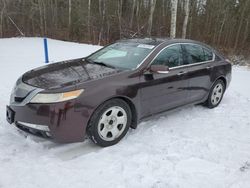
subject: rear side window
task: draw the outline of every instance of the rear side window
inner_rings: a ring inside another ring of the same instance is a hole
[[[200,62],[206,61],[205,58],[204,52],[202,47],[199,45],[189,44],[185,44],[183,45],[184,47],[186,52],[187,64],[199,63]]]
[[[180,45],[178,44],[166,48],[156,57],[152,63],[152,64],[159,65],[165,65],[169,67],[174,67],[179,66],[183,64],[182,50]]]
[[[213,53],[209,50],[205,48],[203,48],[204,54],[205,58],[204,56],[205,60],[206,61],[211,61],[213,58]]]

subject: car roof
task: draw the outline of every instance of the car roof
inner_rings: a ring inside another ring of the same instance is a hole
[[[168,38],[157,38],[151,37],[153,38],[140,38],[124,39],[120,40],[117,42],[122,42],[127,43],[125,42],[132,43],[137,43],[141,44],[154,45],[156,46],[162,43],[165,43],[167,45],[177,43],[188,43],[199,44],[211,49],[211,47],[201,42],[188,39],[184,39],[178,38],[174,39]]]
[[[134,38],[130,39],[122,39],[117,42],[132,43],[136,43],[150,45],[158,45],[162,43],[167,41],[169,39],[165,38],[167,39],[161,38]]]

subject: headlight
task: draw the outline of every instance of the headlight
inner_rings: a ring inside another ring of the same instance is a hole
[[[52,103],[61,102],[77,98],[84,90],[85,89],[79,89],[81,90],[77,90],[63,93],[47,93],[49,94],[41,93],[36,95],[31,99],[30,103]]]

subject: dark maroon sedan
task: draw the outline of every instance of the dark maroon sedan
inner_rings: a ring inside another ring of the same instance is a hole
[[[139,121],[147,117],[188,104],[203,104],[210,108],[216,107],[221,102],[223,95],[231,80],[231,64],[220,54],[209,46],[196,41],[180,39],[132,39],[120,41],[105,47],[85,58],[61,62],[52,64],[32,70],[24,74],[16,83],[11,95],[10,104],[7,108],[7,119],[9,123],[13,123],[20,129],[52,138],[57,141],[64,142],[75,142],[84,140],[86,133],[94,143],[102,146],[109,146],[117,143],[124,137],[130,127],[135,129]]]

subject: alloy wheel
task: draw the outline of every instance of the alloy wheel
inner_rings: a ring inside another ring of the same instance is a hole
[[[220,101],[222,99],[223,93],[224,92],[223,85],[221,83],[217,83],[212,92],[211,101],[211,102],[213,105],[217,105]]]
[[[118,106],[115,106],[108,108],[102,115],[98,123],[98,133],[101,138],[106,141],[112,141],[119,137],[123,132],[126,126],[127,122],[127,115],[126,111],[122,108]]]

